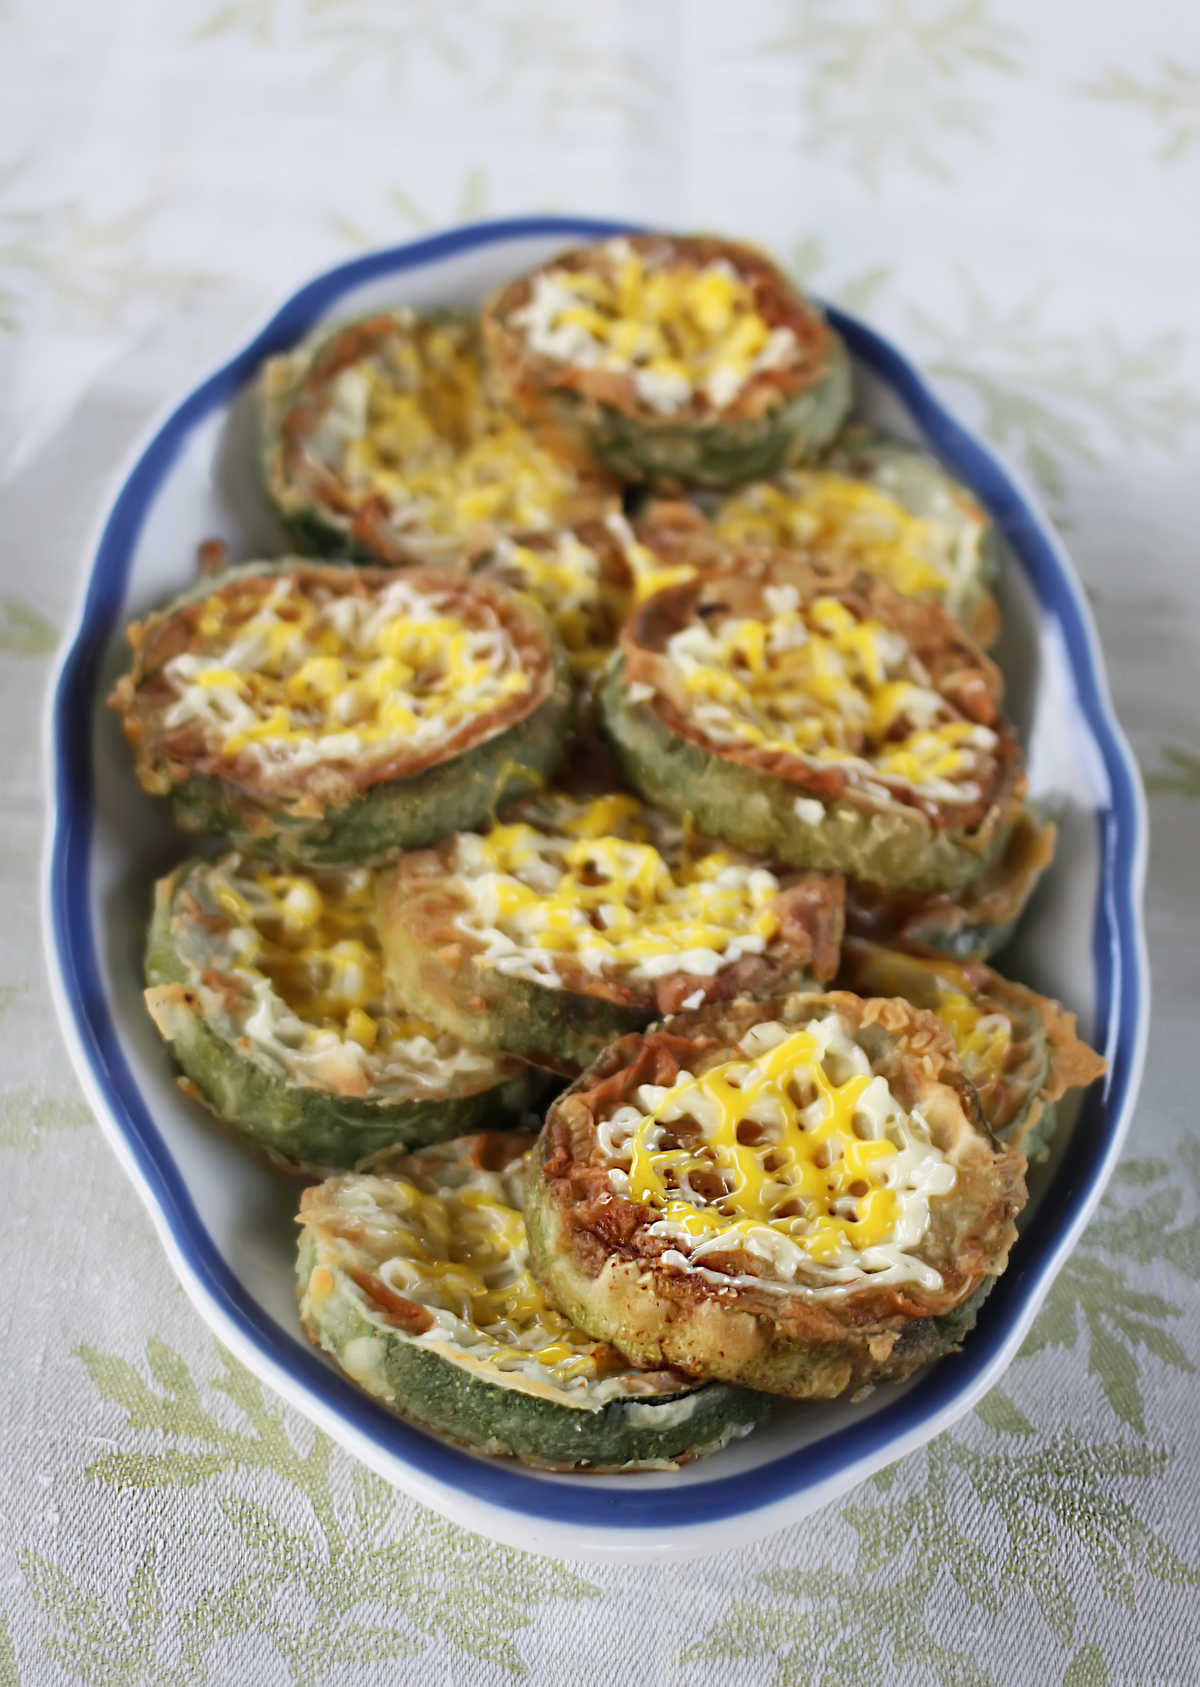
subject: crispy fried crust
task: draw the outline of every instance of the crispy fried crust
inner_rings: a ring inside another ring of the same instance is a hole
[[[1016,737],[1001,715],[1002,682],[997,668],[937,604],[901,597],[887,583],[858,571],[774,552],[749,551],[736,554],[738,566],[665,589],[646,601],[630,618],[622,632],[620,655],[608,671],[602,698],[606,726],[625,774],[652,801],[691,818],[705,832],[793,865],[836,871],[880,884],[918,890],[957,890],[986,871],[1005,845],[1024,783]],[[669,639],[697,619],[716,614],[753,616],[761,611],[766,587],[795,584],[802,602],[817,596],[834,596],[860,618],[875,617],[902,635],[929,675],[929,682],[964,718],[993,730],[998,739],[977,801],[952,806],[897,785],[886,801],[863,788],[861,774],[842,763],[816,763],[798,754],[747,744],[717,744],[697,724],[665,652]],[[797,797],[819,801],[825,816],[815,824],[796,816]],[[652,695],[631,694],[631,686],[650,686]]]
[[[596,245],[570,250],[505,286],[486,306],[482,319],[485,350],[497,389],[514,411],[558,441],[563,454],[574,459],[591,456],[623,478],[669,488],[681,485],[727,486],[766,475],[823,447],[837,432],[851,401],[849,362],[843,344],[820,313],[758,248],[709,236],[677,237],[656,234],[629,237],[634,251],[698,267],[724,258],[752,288],[758,311],[771,327],[789,327],[795,336],[795,353],[789,361],[751,377],[728,404],[717,409],[699,393],[674,414],[665,415],[644,402],[628,374],[583,367],[534,352],[512,317],[528,303],[536,277],[547,269],[586,270],[596,264]]]
[[[1085,1088],[1103,1075],[1107,1064],[1076,1034],[1076,1017],[1052,1000],[978,962],[957,963],[926,947],[891,948],[850,937],[844,944],[838,984],[864,995],[895,994],[917,1007],[936,1011],[941,995],[948,990],[966,995],[984,1014],[1001,1014],[1011,1023],[1011,1036],[998,1063],[977,1069],[968,1061],[964,1067],[976,1088],[987,1120],[997,1137],[1033,1158],[1047,1148],[1055,1125],[1055,1104],[1071,1090]]]
[[[389,979],[397,994],[425,1017],[469,1041],[514,1053],[569,1076],[590,1062],[608,1042],[676,1009],[697,991],[712,1002],[812,980],[827,981],[837,969],[842,929],[842,888],[840,879],[812,873],[786,876],[778,902],[781,927],[763,955],[747,955],[710,978],[677,971],[650,982],[598,976],[567,956],[559,963],[564,985],[557,989],[499,971],[483,957],[484,943],[457,922],[469,905],[455,878],[453,838],[438,847],[401,856],[381,882],[381,934]]]
[[[402,747],[382,755],[353,757],[312,767],[267,764],[245,752],[230,759],[202,728],[169,726],[165,718],[171,693],[161,673],[171,657],[200,646],[196,625],[207,599],[261,585],[264,596],[284,575],[295,579],[298,589],[319,588],[365,598],[396,578],[388,569],[347,569],[290,558],[281,563],[253,563],[209,579],[127,630],[134,661],[109,696],[133,752],[138,779],[151,794],[171,796],[182,829],[221,833],[258,852],[321,864],[374,860],[490,818],[502,803],[537,787],[561,756],[572,706],[568,662],[554,631],[535,605],[491,582],[456,578],[441,570],[412,570],[408,578],[459,601],[463,614],[507,629],[531,682],[529,689],[459,727],[434,749]]]
[[[854,935],[888,944],[927,945],[961,959],[986,958],[1002,949],[1012,935],[1044,872],[1053,862],[1058,828],[1019,803],[1001,855],[981,876],[955,894],[887,888],[851,878],[847,884],[847,927]]]
[[[1013,1218],[1025,1201],[1024,1156],[994,1144],[975,1095],[957,1068],[948,1034],[934,1017],[897,1000],[867,1000],[836,992],[753,1003],[741,1001],[676,1017],[659,1029],[615,1043],[551,1108],[536,1153],[527,1212],[533,1267],[561,1308],[592,1335],[610,1341],[635,1363],[670,1363],[691,1375],[722,1378],[796,1398],[831,1397],[906,1375],[959,1342],[968,1307],[1003,1269],[1016,1234]],[[682,1068],[695,1072],[726,1058],[750,1026],[773,1018],[795,1026],[833,1010],[842,1015],[904,1107],[920,1106],[935,1144],[954,1164],[958,1182],[950,1195],[934,1199],[920,1258],[941,1272],[942,1288],[872,1284],[819,1298],[801,1289],[758,1287],[746,1278],[768,1275],[762,1261],[735,1250],[707,1258],[731,1274],[727,1283],[660,1263],[671,1242],[648,1233],[657,1211],[614,1194],[596,1138],[597,1124],[646,1082],[670,1084]]]

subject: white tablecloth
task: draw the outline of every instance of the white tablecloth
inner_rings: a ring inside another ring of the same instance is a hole
[[[385,0],[0,0],[0,688],[6,822],[0,841],[0,1170],[9,1199],[0,1347],[0,1683],[503,1683],[716,1683],[1195,1687],[1200,1678],[1200,1225],[1200,1038],[1197,1034],[1200,592],[1195,534],[1200,433],[1200,16],[1187,0],[1091,4],[1083,0],[742,0],[742,4]],[[223,1357],[173,1281],[142,1210],[78,1097],[52,1019],[38,951],[36,884],[41,818],[40,694],[77,590],[83,543],[119,459],[152,412],[229,348],[306,273],[355,251],[478,214],[545,209],[600,213],[742,233],[769,243],[815,288],[864,312],[911,348],[959,407],[1041,482],[1089,585],[1122,715],[1148,776],[1154,832],[1148,899],[1157,1007],[1144,1094],[1115,1184],[1003,1387],[957,1428],[836,1506],[750,1549],[663,1571],[566,1568],[462,1535],[366,1476]]]

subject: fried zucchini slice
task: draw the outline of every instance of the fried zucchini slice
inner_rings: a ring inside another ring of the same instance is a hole
[[[1002,682],[997,669],[939,606],[899,596],[885,581],[851,568],[776,553],[748,552],[720,571],[655,594],[627,622],[600,693],[605,722],[625,774],[637,789],[714,837],[796,866],[842,872],[874,883],[918,890],[956,891],[985,871],[1003,850],[1023,785],[1017,741],[1001,714]]]
[[[981,876],[953,895],[890,889],[851,879],[846,883],[846,928],[859,936],[888,944],[930,946],[959,959],[987,958],[1001,950],[1013,936],[1023,912],[1055,852],[1057,827],[1020,803],[1002,853]]]
[[[597,470],[569,466],[490,399],[485,389],[477,325],[473,320],[400,309],[320,331],[298,347],[265,363],[260,382],[261,466],[267,493],[300,550],[365,562],[406,563],[488,546],[502,533],[548,531],[619,505],[619,488]]]
[[[351,1167],[387,1146],[419,1147],[487,1124],[493,1129],[527,1116],[547,1088],[543,1077],[513,1059],[472,1047],[387,1002],[375,912],[374,873],[365,867],[317,872],[282,869],[231,854],[218,861],[190,860],[158,882],[145,957],[146,1006],[185,1076],[184,1087],[286,1169],[321,1173]]]
[[[833,450],[819,464],[788,469],[770,481],[756,481],[718,500],[703,499],[703,507],[659,500],[644,511],[646,529],[684,537],[690,528],[698,561],[706,548],[758,546],[810,555],[879,575],[904,595],[939,603],[983,646],[993,642],[999,631],[999,613],[988,586],[995,568],[995,541],[989,519],[970,493],[920,450],[855,427],[845,430]]]
[[[562,754],[571,705],[570,669],[556,635],[534,604],[489,582],[458,579],[442,569],[347,569],[290,558],[279,564],[253,563],[216,576],[128,630],[134,661],[109,698],[122,719],[144,789],[172,798],[176,820],[186,831],[218,833],[257,853],[322,865],[378,859],[488,819],[503,802],[540,785]]]
[[[819,450],[833,438],[845,417],[851,398],[849,361],[844,346],[822,315],[759,249],[709,236],[678,237],[656,234],[616,238],[565,252],[503,288],[487,306],[482,320],[486,354],[500,393],[524,420],[554,429],[572,453],[590,456],[624,479],[665,487],[734,485],[772,473]]]
[[[544,1468],[617,1472],[671,1466],[716,1451],[764,1421],[771,1408],[763,1396],[719,1384],[701,1387],[670,1369],[632,1370],[608,1344],[594,1342],[554,1309],[530,1274],[522,1207],[530,1136],[481,1134],[415,1154],[382,1156],[369,1173],[339,1177],[305,1191],[301,1201],[298,1276],[301,1320],[310,1337],[367,1393],[407,1419],[456,1443]]]
[[[695,835],[629,794],[611,792],[597,797],[557,793],[528,801],[485,834],[462,833],[427,851],[404,854],[381,878],[381,930],[388,976],[399,997],[464,1039],[508,1051],[569,1075],[588,1063],[612,1038],[682,1006],[834,975],[842,928],[842,886],[837,878],[782,872]]]
[[[1057,1102],[1071,1090],[1088,1086],[1103,1074],[1106,1062],[1077,1037],[1075,1017],[1055,1002],[977,962],[959,963],[932,951],[891,948],[852,937],[844,943],[838,984],[863,996],[898,996],[935,1014],[951,1034],[963,1072],[977,1090],[986,1117],[997,1139],[1020,1148],[1029,1160],[1044,1154],[1054,1134]]]
[[[994,1142],[941,1022],[899,1000],[869,1000],[837,992],[725,1004],[681,1015],[616,1043],[551,1106],[536,1152],[527,1210],[533,1270],[565,1315],[639,1364],[668,1363],[692,1376],[725,1380],[797,1398],[830,1398],[886,1380],[899,1380],[958,1344],[1017,1237],[1013,1218],[1026,1199],[1023,1156]]]

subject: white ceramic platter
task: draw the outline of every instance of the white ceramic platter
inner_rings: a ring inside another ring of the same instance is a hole
[[[880,1389],[859,1404],[780,1405],[772,1425],[714,1458],[676,1472],[616,1477],[546,1475],[449,1447],[397,1420],[351,1386],[304,1339],[297,1320],[293,1283],[295,1187],[276,1178],[183,1098],[141,1001],[141,952],[152,880],[186,851],[160,808],[138,790],[116,719],[102,702],[123,661],[123,624],[176,593],[192,576],[197,542],[220,536],[235,559],[280,552],[285,544],[256,481],[252,380],[264,357],[289,346],[315,325],[394,304],[472,307],[497,284],[571,242],[615,232],[615,225],[547,218],[477,224],[349,262],[305,284],[246,347],[173,408],[136,452],[97,531],[77,624],[54,685],[48,729],[52,808],[45,880],[48,945],[58,1011],[82,1083],[117,1155],[145,1201],[174,1269],[202,1317],[254,1373],[385,1478],[459,1523],[511,1544],[583,1560],[651,1562],[733,1546],[797,1519],[947,1427],[999,1379],[1111,1173],[1134,1101],[1145,1040],[1148,992],[1140,909],[1145,850],[1145,816],[1132,759],[1112,712],[1091,619],[1073,569],[1032,497],[946,410],[902,353],[856,320],[831,312],[855,359],[858,411],[927,446],[981,498],[1004,539],[1000,596],[1006,629],[999,656],[1027,751],[1034,797],[1052,799],[1061,814],[1060,851],[1005,966],[1079,1012],[1082,1032],[1106,1055],[1110,1070],[1062,1132],[1055,1161],[1038,1172],[1021,1239],[965,1350],[905,1386]]]

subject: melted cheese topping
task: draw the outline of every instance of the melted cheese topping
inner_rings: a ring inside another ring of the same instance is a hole
[[[913,1282],[927,1288],[940,1287],[941,1275],[919,1258],[917,1249],[929,1226],[929,1200],[954,1188],[955,1170],[933,1143],[919,1110],[905,1111],[836,1014],[794,1030],[774,1021],[751,1028],[733,1057],[696,1076],[684,1071],[670,1088],[642,1085],[635,1105],[623,1105],[597,1129],[600,1151],[613,1165],[609,1179],[614,1193],[662,1212],[649,1230],[673,1243],[661,1262],[680,1269],[705,1269],[726,1280],[733,1274],[700,1262],[737,1250],[767,1264],[772,1275],[755,1283],[838,1293],[868,1277],[875,1283]]]
[[[532,596],[552,620],[570,658],[573,671],[583,679],[595,674],[613,649],[620,626],[632,608],[665,586],[693,578],[696,570],[688,565],[666,565],[646,546],[640,542],[624,516],[613,513],[604,521],[615,548],[608,552],[587,543],[577,533],[567,529],[538,544],[503,538],[495,545],[488,565],[505,583]]]
[[[977,775],[998,741],[991,729],[964,719],[934,688],[903,638],[879,621],[859,619],[835,597],[820,597],[802,606],[794,586],[766,587],[766,608],[761,618],[729,618],[713,626],[700,619],[669,638],[665,652],[688,696],[691,716],[711,741],[786,752],[815,762],[854,766],[873,783],[906,785],[924,797],[944,803],[971,803],[981,795]]]
[[[167,728],[198,725],[225,759],[248,754],[257,760],[303,767],[414,748],[429,750],[531,686],[510,633],[484,606],[466,620],[456,594],[419,588],[401,574],[367,596],[283,574],[264,590],[261,576],[234,582],[202,603],[195,627],[196,648],[176,655],[165,664],[162,674],[174,695],[163,716]]]
[[[654,261],[618,237],[597,247],[588,269],[549,268],[534,275],[529,303],[513,314],[512,321],[524,329],[531,351],[563,363],[629,377],[639,398],[659,413],[674,413],[701,396],[716,410],[729,405],[756,374],[785,365],[796,350],[795,334],[789,327],[771,327],[758,310],[754,292],[728,260],[719,258],[700,267],[679,258]]]
[[[374,876],[368,868],[312,873],[276,870],[231,856],[192,871],[173,918],[172,933],[210,1027],[264,1067],[285,1078],[340,1093],[397,1101],[471,1092],[505,1080],[513,1063],[467,1045],[388,1003],[375,916]]]
[[[650,1396],[687,1387],[675,1378],[632,1371],[614,1349],[585,1335],[550,1304],[530,1271],[522,1202],[528,1158],[524,1156],[501,1172],[486,1171],[462,1162],[447,1165],[444,1152],[430,1160],[429,1174],[411,1178],[364,1176],[341,1180],[338,1186],[339,1215],[359,1224],[342,1224],[342,1230],[362,1229],[363,1242],[357,1246],[338,1237],[343,1264],[371,1268],[391,1290],[430,1311],[434,1324],[413,1340],[461,1362],[503,1373],[505,1383],[585,1409],[597,1409],[616,1395]],[[323,1281],[310,1284],[308,1295],[332,1288]]]
[[[580,491],[577,476],[488,398],[474,329],[462,323],[424,324],[406,321],[371,354],[341,371],[333,381],[319,427],[305,445],[312,458],[335,475],[355,510],[382,503],[385,520],[402,535],[409,529],[421,537],[455,539],[499,531],[544,531],[558,526]]]
[[[676,824],[630,795],[612,794],[589,801],[559,796],[524,806],[521,820],[495,827],[482,836],[462,834],[457,843],[454,865],[469,906],[456,923],[485,945],[483,954],[500,971],[554,986],[563,982],[558,963],[566,958],[596,975],[648,982],[674,972],[709,978],[746,955],[761,954],[778,928],[779,879],[766,868],[706,840],[689,838]]]
[[[733,543],[759,543],[777,547],[813,550],[824,558],[845,561],[889,580],[902,594],[946,599],[961,585],[960,533],[910,513],[884,493],[860,481],[830,471],[794,472],[778,481],[754,483],[725,500],[712,518],[718,537]]]

